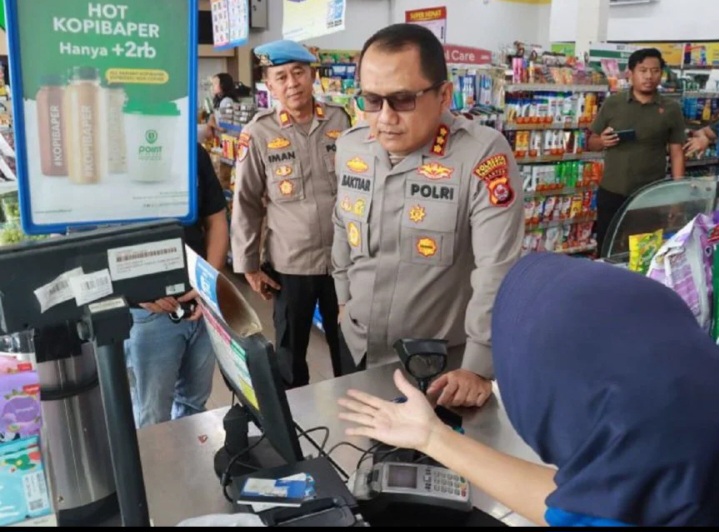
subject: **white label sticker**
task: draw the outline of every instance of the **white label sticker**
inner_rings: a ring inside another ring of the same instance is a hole
[[[113,293],[112,281],[108,270],[104,269],[90,274],[71,278],[70,285],[77,304],[79,306],[95,301]]]
[[[42,471],[25,474],[22,478],[26,503],[30,516],[35,516],[44,512],[50,509],[49,499],[44,476]]]
[[[185,268],[182,239],[178,238],[145,244],[108,250],[108,259],[110,272],[112,280],[116,281],[128,279],[179,269]]]
[[[34,293],[40,304],[42,313],[57,305],[73,299],[73,293],[70,286],[70,279],[84,274],[84,270],[80,267],[64,273],[49,283],[35,290]]]
[[[121,308],[127,305],[126,304],[123,298],[113,298],[107,300],[89,305],[89,308],[92,313],[97,313],[117,308]]]
[[[171,296],[175,295],[182,294],[185,292],[185,284],[183,283],[179,283],[179,284],[167,286],[166,289],[166,294],[167,296]]]

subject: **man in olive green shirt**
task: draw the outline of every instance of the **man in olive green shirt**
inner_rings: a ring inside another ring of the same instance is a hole
[[[589,140],[589,149],[595,151],[606,150],[604,177],[598,190],[597,201],[598,216],[596,227],[598,249],[601,254],[603,242],[614,216],[633,193],[644,186],[667,177],[667,147],[671,163],[671,175],[673,179],[682,179],[685,168],[683,145],[686,141],[685,126],[682,110],[678,103],[660,95],[658,89],[665,64],[660,52],[655,49],[641,49],[630,55],[628,67],[630,72],[631,87],[629,91],[608,97],[591,127],[592,133]]]

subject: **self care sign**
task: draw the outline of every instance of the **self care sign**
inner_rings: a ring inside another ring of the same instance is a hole
[[[196,138],[197,0],[61,0],[6,0],[16,137],[18,180],[23,228],[28,234],[60,233],[77,226],[96,226],[168,218],[191,224],[196,218]]]

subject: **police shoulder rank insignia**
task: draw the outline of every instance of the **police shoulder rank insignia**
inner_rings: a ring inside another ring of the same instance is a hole
[[[291,196],[294,191],[294,186],[291,180],[282,180],[284,181],[280,182],[279,187],[280,193],[284,196]]]
[[[267,144],[268,149],[273,150],[277,150],[286,148],[290,146],[291,142],[287,139],[283,137],[277,137],[277,138],[270,140]]]
[[[324,108],[320,103],[316,103],[315,108],[315,113],[318,119],[324,119],[325,117],[325,112]]]
[[[342,132],[339,130],[330,130],[325,133],[327,137],[333,140],[337,140],[340,137]]]
[[[448,139],[449,141],[449,127],[443,124],[442,123],[439,127],[432,146],[430,150],[432,154],[440,156],[444,156],[446,154]]]
[[[353,159],[349,160],[346,164],[351,171],[355,173],[365,173],[369,169],[369,165],[359,157],[354,157]]]
[[[279,118],[281,127],[287,127],[292,124],[291,119],[291,118],[288,112],[286,111],[281,111],[279,115]]]
[[[347,225],[347,235],[349,244],[353,247],[359,247],[361,243],[361,235],[359,227],[357,223],[353,222],[349,222]]]
[[[249,145],[251,137],[250,137],[249,133],[244,132],[240,134],[238,145],[238,153],[237,158],[238,162],[243,162],[247,157],[249,153]]]
[[[417,171],[421,175],[431,180],[450,179],[455,169],[443,165],[437,162],[430,162],[419,167]]]
[[[487,158],[482,161],[474,168],[473,172],[475,176],[485,183],[489,193],[490,202],[495,206],[507,207],[513,203],[515,195],[510,183],[509,166],[509,159],[507,155],[503,154],[497,154]]]
[[[432,257],[437,254],[438,250],[438,246],[435,239],[428,237],[422,237],[417,240],[416,245],[416,249],[418,253],[422,256],[427,258]]]

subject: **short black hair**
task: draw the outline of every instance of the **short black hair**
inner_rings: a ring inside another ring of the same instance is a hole
[[[661,52],[655,48],[646,48],[635,51],[631,54],[628,61],[628,69],[633,72],[637,65],[641,64],[645,60],[649,58],[655,58],[659,60],[662,69],[666,68],[666,63],[662,56]]]
[[[448,72],[443,45],[431,30],[417,24],[399,23],[380,29],[366,41],[360,55],[358,67],[358,76],[361,69],[362,59],[369,48],[374,45],[382,50],[390,52],[398,52],[410,47],[416,47],[419,52],[422,73],[427,80],[434,85],[447,80]]]

